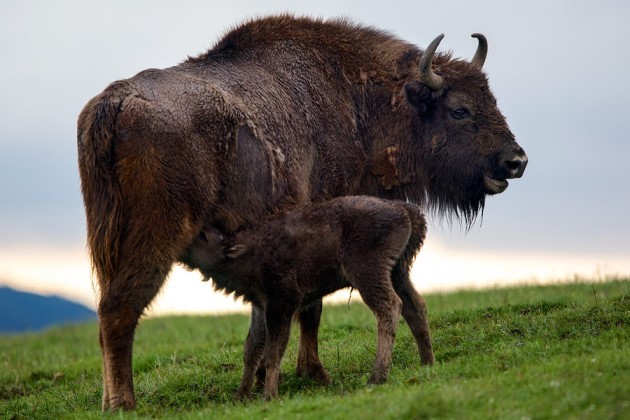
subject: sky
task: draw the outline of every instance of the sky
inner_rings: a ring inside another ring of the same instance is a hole
[[[216,2],[204,1],[40,1],[3,0],[0,4],[0,283],[21,289],[61,295],[94,306],[93,289],[85,246],[85,224],[77,165],[76,119],[84,104],[113,81],[131,76],[146,68],[166,68],[209,49],[224,32],[245,19],[281,12],[320,17],[347,16],[355,21],[386,30],[423,48],[440,33],[446,34],[439,50],[452,50],[455,56],[470,59],[477,48],[472,32],[483,32],[489,40],[489,52],[484,68],[501,109],[530,161],[523,178],[512,181],[504,193],[488,198],[483,218],[467,232],[461,225],[431,217],[427,242],[414,267],[414,280],[420,292],[526,281],[537,282],[630,274],[630,137],[627,133],[630,116],[630,1],[466,1],[432,2],[391,0],[387,2],[328,0],[306,2],[272,0]],[[191,312],[237,308],[229,299],[214,294],[208,284],[199,282],[199,275],[177,268],[154,307],[154,313]]]

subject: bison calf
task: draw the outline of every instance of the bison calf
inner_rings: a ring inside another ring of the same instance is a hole
[[[310,205],[300,210],[290,211],[240,229],[230,238],[213,228],[202,231],[184,259],[187,265],[197,268],[207,277],[212,277],[216,288],[241,296],[254,305],[249,333],[245,344],[243,377],[237,395],[240,399],[250,395],[256,372],[262,357],[265,372],[264,395],[267,399],[277,396],[280,363],[288,342],[291,319],[296,311],[339,289],[351,286],[359,291],[364,301],[376,316],[378,330],[376,360],[368,383],[375,384],[386,381],[391,364],[393,343],[401,310],[415,337],[423,364],[432,364],[434,360],[425,302],[412,286],[408,274],[410,265],[422,244],[426,233],[426,221],[416,206],[396,201],[387,201],[369,197],[340,197],[324,203]]]

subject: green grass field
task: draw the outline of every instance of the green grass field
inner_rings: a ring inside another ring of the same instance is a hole
[[[368,387],[366,383],[375,355],[375,319],[363,303],[325,307],[320,335],[320,355],[334,382],[325,388],[295,375],[297,331],[295,327],[283,365],[279,400],[266,404],[259,395],[248,403],[234,403],[233,396],[240,380],[242,347],[248,327],[247,315],[156,318],[142,321],[137,331],[134,352],[134,372],[138,407],[135,413],[114,413],[115,417],[238,418],[512,418],[630,418],[630,278],[602,283],[580,283],[461,292],[426,296],[437,363],[432,367],[422,367],[409,329],[401,319],[394,351],[392,370],[387,385]],[[101,361],[95,324],[50,329],[42,333],[0,337],[0,419],[25,418],[101,418]]]

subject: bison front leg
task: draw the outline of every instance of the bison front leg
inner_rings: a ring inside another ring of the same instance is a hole
[[[312,378],[323,385],[331,383],[331,379],[329,374],[323,366],[318,355],[318,333],[322,310],[322,302],[321,299],[299,312],[300,334],[298,358],[296,372],[298,376],[307,376]]]

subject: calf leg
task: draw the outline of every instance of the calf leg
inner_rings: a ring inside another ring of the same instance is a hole
[[[431,365],[435,362],[432,346],[430,327],[428,321],[426,304],[424,299],[415,289],[410,279],[408,270],[403,268],[403,264],[399,261],[396,265],[392,273],[392,277],[394,288],[396,292],[402,301],[402,314],[414,336],[420,355],[422,364]]]
[[[298,376],[308,376],[322,384],[328,384],[332,382],[329,374],[323,366],[318,356],[318,331],[320,323],[322,308],[322,301],[318,300],[313,304],[299,312],[300,332],[299,351],[296,372]]]
[[[372,373],[368,381],[369,384],[380,384],[386,381],[391,366],[393,347],[402,304],[392,287],[389,275],[384,274],[377,277],[369,274],[365,274],[360,277],[360,284],[355,285],[367,306],[372,310],[376,317],[377,321],[377,344],[376,357]]]
[[[266,335],[265,317],[262,309],[253,306],[252,309],[250,328],[246,341],[244,349],[244,367],[243,374],[239,388],[236,394],[236,398],[241,400],[250,397],[253,384],[258,369],[265,345]]]
[[[278,397],[278,384],[281,361],[285,351],[289,339],[291,319],[294,313],[297,308],[297,304],[277,301],[279,302],[268,302],[265,312],[266,336],[264,351],[264,361],[266,374],[264,388],[264,399],[269,400]]]

